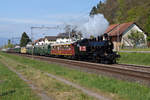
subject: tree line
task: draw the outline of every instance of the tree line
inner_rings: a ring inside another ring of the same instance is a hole
[[[90,13],[90,15],[94,15],[100,13],[104,14],[105,18],[111,23],[109,24],[114,24],[128,22],[135,22],[146,32],[149,37],[150,35],[150,0],[103,0],[105,1],[101,1],[97,4],[98,5],[93,7]]]

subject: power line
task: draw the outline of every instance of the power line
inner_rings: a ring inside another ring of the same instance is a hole
[[[51,27],[47,27],[43,26],[39,27],[33,27],[32,25],[31,30],[31,34],[32,46],[32,58],[33,60],[33,55],[34,43],[34,35],[33,37],[34,33],[33,35],[33,29],[49,29],[47,30],[55,29],[59,29],[59,26]]]

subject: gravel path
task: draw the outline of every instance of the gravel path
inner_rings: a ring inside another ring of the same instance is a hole
[[[0,61],[13,72],[17,74],[19,77],[21,79],[27,83],[31,89],[35,91],[41,98],[41,100],[54,100],[45,94],[47,93],[44,93],[44,91],[39,90],[37,87],[32,84],[31,83],[30,81],[25,78],[19,73],[14,69],[12,67],[8,66],[8,64],[4,62]],[[37,91],[38,91],[38,92],[37,93]]]
[[[44,73],[48,76],[59,81],[71,86],[82,91],[84,93],[90,96],[92,96],[98,99],[99,100],[112,100],[101,95],[89,90],[82,87],[78,85],[64,79],[56,76],[49,73],[43,72]],[[28,83],[28,84],[32,89],[37,91],[39,89],[37,88],[32,84],[30,84],[30,81],[24,78],[22,75],[12,68],[8,66],[7,66],[10,70],[14,72],[23,80]],[[41,92],[37,94],[43,99],[41,100],[53,100],[49,97],[43,92],[41,93]]]
[[[92,96],[98,99],[99,100],[112,100],[110,99],[109,99],[101,95],[86,89],[78,85],[64,79],[53,75],[48,73],[44,73],[50,77],[62,82],[75,88],[79,89],[83,92],[90,96]]]

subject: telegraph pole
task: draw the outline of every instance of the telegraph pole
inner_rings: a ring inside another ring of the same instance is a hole
[[[13,37],[11,39],[12,40],[11,42],[12,42],[13,45],[17,44],[20,38],[20,37]],[[16,41],[17,41],[17,42]],[[15,43],[16,42],[16,43]]]
[[[32,46],[32,60],[33,58],[33,53],[34,43],[33,32],[33,28],[35,27],[31,27],[31,34]]]
[[[120,38],[120,34],[119,36],[120,32],[120,23],[117,28],[118,29],[117,38],[117,43],[118,41],[117,46],[117,50],[119,53],[120,47],[119,46]]]

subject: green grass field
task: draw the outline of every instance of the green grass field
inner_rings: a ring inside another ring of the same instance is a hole
[[[10,66],[18,72],[30,82],[27,83],[33,83],[31,84],[37,87],[36,91],[42,91],[39,93],[46,93],[47,96],[51,98],[53,99],[51,100],[97,100],[96,98],[89,96],[81,91],[81,90],[75,88],[71,86],[57,80],[53,78],[47,76],[46,74],[39,70],[29,66],[27,66],[15,61],[15,60],[10,59],[7,57],[3,57],[2,55],[2,60],[3,60],[2,62],[8,66]]]
[[[122,49],[120,50],[127,51],[150,51],[150,48],[135,48],[131,49]]]
[[[150,53],[122,53],[124,52],[118,54],[122,55],[121,56],[120,60],[119,58],[119,63],[131,64],[142,65],[150,66]]]
[[[12,72],[5,66],[0,62],[0,100],[40,100],[40,98],[36,96],[27,84],[22,80],[14,73]]]
[[[25,65],[27,65],[34,68],[39,69],[42,71],[48,72],[55,75],[62,77],[66,79],[74,82],[80,84],[80,85],[92,90],[112,96],[114,100],[150,100],[150,88],[149,88],[145,86],[140,85],[136,83],[132,83],[118,80],[111,78],[106,77],[94,74],[93,74],[82,72],[78,70],[71,69],[63,67],[62,67],[59,65],[53,64],[49,64],[49,63],[37,60],[33,60],[31,59],[18,56],[1,53],[0,54],[1,55],[7,57]]]

